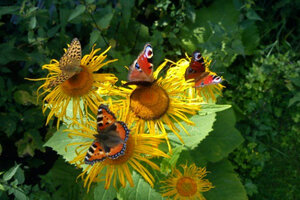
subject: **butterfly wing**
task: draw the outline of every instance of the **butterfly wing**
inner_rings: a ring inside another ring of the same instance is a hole
[[[209,75],[200,80],[196,82],[195,81],[195,85],[196,89],[198,87],[203,87],[209,85],[218,84],[222,82],[222,78],[219,76],[211,75]]]
[[[70,78],[71,78],[72,74],[63,72],[57,76],[55,80],[51,81],[48,86],[48,88],[52,88],[57,86],[58,85],[59,85]]]
[[[205,62],[203,58],[203,57],[199,51],[195,51],[193,54],[192,60],[189,66],[186,70],[185,74],[185,78],[186,80],[191,79],[197,79],[199,80],[209,74],[204,75],[206,69]]]
[[[115,117],[114,113],[111,112],[108,107],[102,104],[101,104],[98,109],[97,120],[97,128],[98,132],[104,131],[104,130],[110,126],[116,121],[116,117]]]
[[[118,144],[115,146],[111,148],[110,147],[110,152],[108,153],[108,157],[111,159],[115,159],[122,155],[124,155],[126,148],[126,143],[128,139],[129,135],[129,131],[130,132],[125,123],[121,121],[118,121],[115,123],[116,127],[116,132],[117,132],[119,137],[123,142]]]
[[[93,165],[94,163],[103,161],[106,158],[106,154],[103,148],[98,141],[94,141],[92,145],[89,148],[85,157],[85,160],[84,160],[86,164]]]
[[[62,83],[81,71],[82,69],[80,66],[82,54],[81,48],[81,44],[77,38],[74,38],[71,43],[69,47],[62,57],[61,58],[59,62],[59,66],[62,72],[63,73],[59,74],[55,80],[51,81],[48,87],[51,88],[61,84]]]
[[[130,67],[128,77],[128,81],[130,81],[126,84],[125,85],[133,84],[140,85],[140,84],[144,84],[144,82],[152,83],[154,81],[153,74],[153,65],[152,63],[153,51],[152,47],[148,42],[144,47],[143,51],[140,53],[138,57],[133,63]]]
[[[76,38],[74,38],[71,43],[67,50],[61,58],[59,62],[59,66],[62,71],[71,72],[78,72],[80,66],[82,54],[80,41]]]

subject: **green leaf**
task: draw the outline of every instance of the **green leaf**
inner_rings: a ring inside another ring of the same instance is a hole
[[[24,105],[33,104],[37,103],[36,102],[35,98],[32,96],[26,91],[22,90],[19,90],[14,93],[14,99],[16,102],[16,103]]]
[[[0,184],[0,190],[4,191],[5,190],[4,186]],[[0,196],[1,196],[1,195],[0,194]]]
[[[133,8],[134,4],[135,1],[133,0],[122,0],[120,1],[122,8],[122,14],[123,20],[125,24],[125,27],[127,27],[131,16],[131,9]]]
[[[15,179],[17,180],[19,184],[23,184],[25,180],[24,172],[23,169],[19,168],[18,168],[15,175]]]
[[[297,92],[299,93],[295,93],[297,94],[289,100],[288,108],[289,107],[293,105],[293,104],[300,101],[300,92]]]
[[[5,173],[3,176],[3,180],[8,181],[9,180],[14,176],[20,165],[19,163],[19,165],[15,165],[15,166],[11,168],[6,172]]]
[[[71,13],[68,19],[68,23],[69,22],[79,16],[83,13],[84,13],[85,9],[86,9],[84,5],[78,5]]]
[[[244,22],[243,24],[242,41],[243,44],[245,48],[245,54],[249,55],[254,53],[254,52],[259,44],[260,39],[258,29],[256,25],[253,21],[247,20],[249,21]]]
[[[183,145],[179,146],[178,146],[172,149],[172,155],[169,151],[168,155],[170,155],[170,158],[164,158],[161,163],[160,166],[160,171],[163,173],[169,173],[174,166],[175,168],[178,159],[183,149]]]
[[[296,86],[300,87],[300,78],[298,77],[294,78],[290,78],[291,82],[293,82]]]
[[[134,171],[133,172],[132,176],[134,183],[134,187],[130,187],[130,185],[126,184],[128,185],[124,188],[121,188],[119,191],[119,196],[124,200],[151,200],[155,199],[156,200],[163,199],[163,197],[157,192],[147,183],[145,182],[143,178]]]
[[[190,117],[190,120],[194,122],[195,126],[188,125],[184,123],[183,124],[183,125],[187,131],[188,131],[189,135],[186,134],[181,127],[177,126],[180,131],[180,134],[184,142],[185,147],[189,149],[192,149],[198,146],[199,143],[213,130],[212,127],[215,120],[216,113],[211,113],[211,114],[203,116],[197,115]],[[180,140],[178,139],[176,135],[171,132],[169,132],[168,136],[173,146],[181,146],[182,144]]]
[[[251,196],[254,194],[258,193],[257,186],[254,184],[253,183],[250,179],[246,179],[245,183],[244,185],[247,192],[247,194],[249,194]]]
[[[225,105],[209,104],[202,104],[201,107],[201,111],[200,109],[199,114],[208,114],[222,111],[230,108],[232,106],[230,105]]]
[[[195,158],[200,157],[204,157],[207,161],[216,162],[224,158],[242,143],[244,139],[243,138],[240,133],[235,127],[236,122],[234,113],[232,109],[226,111],[218,113],[217,116],[216,121],[213,127],[214,131],[208,135],[201,143],[192,153]]]
[[[35,16],[34,16],[32,17],[31,18],[29,24],[29,28],[32,29],[34,29],[36,26],[37,20]]]
[[[52,198],[50,199],[83,199],[83,194],[84,196],[86,192],[83,186],[81,179],[77,179],[78,175],[79,175],[80,171],[75,169],[75,167],[67,163],[61,158],[59,158],[54,164],[54,166],[49,171],[46,175],[42,175],[41,177],[42,181],[41,181],[51,192]],[[38,198],[33,198],[36,199]]]
[[[114,11],[111,6],[107,6],[96,13],[97,24],[101,29],[105,29],[109,26],[112,19],[114,15]]]
[[[209,25],[208,27],[209,22],[215,24],[221,23],[228,31],[233,31],[237,30],[237,26],[239,18],[240,13],[238,11],[235,7],[233,3],[234,2],[229,2],[225,0],[218,0],[220,1],[215,1],[208,7],[202,8],[198,10],[197,9],[196,15],[197,27],[205,27],[205,30],[209,30]]]
[[[234,172],[234,168],[228,160],[223,160],[217,163],[211,163],[207,166],[207,170],[211,173],[208,174],[206,178],[212,183],[215,188],[214,188],[207,192],[203,193],[206,198],[210,200],[246,200],[248,199],[244,188],[238,177],[238,175]]]
[[[0,157],[2,153],[2,145],[0,143]],[[0,173],[0,175],[1,175],[1,174]]]
[[[263,21],[261,17],[252,9],[249,9],[247,13],[246,14],[247,18],[252,20],[256,20]]]
[[[90,37],[89,46],[92,47],[94,45],[99,38],[100,37],[100,33],[99,30],[94,30],[90,33]]]
[[[39,131],[35,130],[37,129],[32,129],[27,131],[26,131],[23,138],[17,141],[15,144],[16,145],[18,149],[18,153],[19,157],[22,157],[26,155],[29,155],[33,157],[34,155],[35,150],[37,149],[41,151],[44,151],[42,138],[41,137]]]
[[[67,132],[63,132],[63,131],[66,127],[65,126],[61,126],[59,130],[56,132],[54,134],[44,145],[50,147],[58,153],[58,154],[64,156],[62,157],[68,161],[74,160],[72,159],[76,157],[75,148],[77,147],[73,145],[71,146],[66,146],[69,144],[76,142],[80,142],[91,141],[91,139],[80,137],[73,137],[73,139],[69,137]]]
[[[0,9],[0,18],[2,15],[9,14],[16,14],[20,7],[18,6],[1,6]]]
[[[244,47],[242,41],[239,39],[234,39],[232,43],[232,46],[231,46],[234,51],[238,54],[243,55],[245,54]]]
[[[101,200],[110,200],[110,199],[112,200],[116,198],[117,197],[117,193],[115,189],[116,188],[111,187],[107,190],[103,187],[105,187],[105,182],[103,181],[98,183],[97,183],[94,189],[94,199]]]
[[[13,192],[13,193],[17,200],[28,200],[29,199],[24,192],[24,191],[19,188],[18,189],[14,189]]]

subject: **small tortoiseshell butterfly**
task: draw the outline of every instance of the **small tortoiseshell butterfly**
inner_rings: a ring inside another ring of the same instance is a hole
[[[153,51],[152,47],[148,42],[144,47],[143,51],[140,53],[138,57],[133,63],[130,67],[128,77],[128,81],[125,85],[142,85],[146,86],[150,85],[154,82],[153,71],[153,65],[152,63]]]
[[[80,66],[82,54],[80,41],[76,38],[74,38],[71,43],[67,50],[61,58],[59,62],[59,67],[61,70],[61,72],[55,80],[51,81],[49,85],[48,84],[48,88],[52,88],[60,84],[69,79],[78,73],[81,72],[82,68]]]
[[[88,150],[85,159],[85,163],[91,165],[97,162],[103,161],[107,157],[111,159],[115,159],[122,155],[124,155],[126,147],[126,143],[128,139],[129,135],[129,130],[124,122],[120,121],[116,121],[116,117],[105,105],[101,104],[98,109],[97,120],[97,131],[98,133],[94,135],[96,139],[94,141]]]
[[[213,84],[218,84],[222,82],[222,78],[220,76],[210,75],[206,70],[205,62],[200,52],[199,51],[195,51],[193,54],[192,60],[189,66],[186,70],[185,74],[185,78],[186,80],[190,79],[194,79],[195,83],[195,87],[202,87]]]

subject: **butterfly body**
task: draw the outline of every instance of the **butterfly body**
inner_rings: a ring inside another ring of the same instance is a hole
[[[144,47],[144,48],[137,58],[129,68],[128,81],[129,82],[124,85],[150,85],[152,84],[154,80],[153,73],[153,66],[152,62],[153,52],[152,47],[148,42]]]
[[[128,139],[129,135],[129,130],[124,122],[120,121],[116,121],[115,115],[104,105],[100,105],[98,110],[97,121],[97,131],[98,133],[94,135],[95,139],[93,143],[88,150],[85,159],[85,163],[92,165],[97,162],[100,162],[107,158],[114,159],[118,158],[119,156],[124,155],[126,148],[126,143]]]
[[[55,80],[51,81],[48,87],[48,88],[52,88],[62,83],[82,71],[82,69],[80,66],[82,54],[81,49],[81,45],[78,39],[74,38],[71,43],[69,47],[62,57],[61,58],[59,62],[59,68],[61,69],[61,73],[59,74]]]
[[[199,51],[195,51],[193,54],[192,60],[189,66],[186,70],[185,75],[185,80],[194,79],[195,83],[195,87],[203,87],[205,86],[214,84],[218,84],[222,82],[222,78],[221,77],[212,75],[207,71],[206,70],[205,62],[200,52]]]

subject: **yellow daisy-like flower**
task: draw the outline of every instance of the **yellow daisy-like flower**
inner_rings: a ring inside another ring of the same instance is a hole
[[[50,72],[46,78],[34,79],[29,79],[27,80],[40,81],[46,81],[38,88],[37,93],[42,88],[45,90],[37,97],[47,94],[43,100],[43,112],[50,108],[46,123],[47,124],[54,115],[58,118],[57,127],[59,126],[59,122],[66,117],[73,119],[83,119],[84,114],[86,118],[88,114],[88,109],[95,111],[102,100],[102,99],[96,91],[105,82],[115,83],[118,80],[116,76],[112,74],[103,74],[95,73],[104,66],[118,60],[116,59],[103,62],[107,57],[106,53],[109,51],[110,47],[99,55],[95,54],[101,50],[99,49],[94,49],[95,45],[94,45],[90,54],[84,56],[81,60],[80,67],[83,69],[79,73],[53,88],[48,87],[51,82],[57,79],[57,78],[62,72],[59,66],[59,61],[52,59],[49,64],[42,65],[42,69],[46,69]],[[67,116],[67,108],[71,109],[72,116]]]
[[[83,172],[78,176],[84,178],[84,186],[87,186],[89,191],[91,183],[94,182],[105,181],[105,189],[109,189],[111,182],[116,189],[118,181],[122,187],[126,187],[126,179],[128,182],[132,188],[134,184],[132,177],[132,169],[136,171],[153,187],[155,179],[154,178],[144,165],[147,164],[153,169],[157,170],[161,169],[149,158],[162,156],[163,157],[169,157],[169,156],[156,147],[164,141],[164,135],[159,135],[155,136],[147,134],[129,134],[124,155],[121,155],[115,159],[106,158],[104,161],[98,162],[92,165],[87,165],[83,163],[88,149],[92,144],[95,139],[96,129],[91,127],[96,127],[96,122],[90,122],[86,122],[86,125],[75,122],[78,125],[79,129],[69,129],[65,131],[69,133],[69,137],[73,138],[74,136],[82,138],[82,142],[75,142],[68,145],[76,145],[76,152],[77,156],[69,163],[75,164],[79,167],[84,168]]]
[[[179,77],[175,74],[168,73],[165,77],[158,78],[158,75],[168,62],[166,61],[159,66],[153,74],[156,81],[150,86],[129,86],[129,88],[112,86],[107,87],[105,90],[100,89],[98,93],[108,95],[113,97],[117,96],[121,98],[117,99],[109,99],[112,105],[111,110],[119,115],[122,121],[130,124],[133,123],[136,128],[136,133],[145,132],[146,128],[151,135],[161,134],[165,135],[170,152],[171,148],[167,135],[167,128],[169,129],[184,143],[179,133],[179,129],[175,126],[175,122],[188,134],[182,123],[184,122],[190,125],[195,125],[189,118],[188,115],[195,115],[200,109],[200,102],[186,95],[186,90],[192,87],[193,82],[187,82],[181,77]]]
[[[161,196],[167,197],[171,199],[178,200],[206,200],[201,193],[208,191],[214,187],[210,181],[206,179],[202,179],[206,176],[207,172],[205,168],[198,167],[194,164],[189,166],[185,165],[181,165],[183,171],[183,175],[179,170],[175,168],[166,180],[160,182],[164,185],[161,187],[163,195]]]
[[[192,98],[200,98],[204,97],[206,102],[210,100],[211,99],[216,102],[216,95],[222,95],[222,90],[225,86],[219,83],[220,84],[215,84],[207,85],[204,87],[199,87],[195,89],[191,87],[188,91],[189,96]],[[191,58],[186,54],[186,59],[184,58],[176,62],[167,59],[165,60],[173,64],[172,65],[171,67],[168,71],[168,73],[177,74],[177,76],[185,78],[184,77],[185,73],[191,62]],[[218,75],[214,72],[210,71],[209,67],[211,63],[211,61],[206,58],[204,58],[206,70],[204,71],[209,72],[210,75]]]

